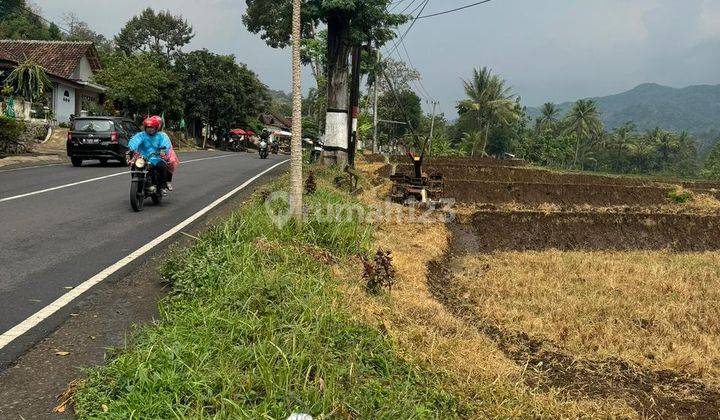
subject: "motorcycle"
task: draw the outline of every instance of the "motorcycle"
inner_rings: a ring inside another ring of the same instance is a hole
[[[150,163],[150,159],[154,157],[159,157],[167,149],[163,148],[158,152],[152,153],[149,157],[144,157],[138,154],[129,157],[131,176],[130,201],[132,209],[136,212],[143,211],[144,200],[149,197],[152,199],[153,204],[158,205],[162,202],[162,194],[158,179],[158,172],[155,165]],[[133,153],[129,151],[128,155]]]
[[[276,140],[275,142],[272,142],[270,148],[272,154],[278,154],[279,152],[279,144]]]
[[[235,152],[240,152],[241,148],[240,140],[236,138],[231,137],[229,140],[228,150]]]
[[[259,145],[259,154],[261,159],[267,159],[268,155],[268,146],[266,141],[262,140]]]

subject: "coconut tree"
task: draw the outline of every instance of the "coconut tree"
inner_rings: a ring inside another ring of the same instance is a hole
[[[673,133],[663,130],[657,129],[655,140],[657,145],[657,149],[660,154],[660,168],[664,170],[671,164],[670,160],[679,150],[680,145],[677,138]]]
[[[27,103],[25,110],[27,120],[30,116],[30,111],[33,102],[45,96],[45,91],[53,85],[43,67],[31,59],[27,59],[16,66],[9,75],[6,80],[6,84],[12,87],[16,95],[21,95]]]
[[[587,142],[596,137],[603,130],[600,114],[597,109],[597,105],[595,101],[587,99],[585,100],[578,100],[573,106],[566,118],[566,129],[568,133],[574,134],[576,143],[573,167],[577,167],[578,160],[580,153],[581,144]]]
[[[499,75],[493,75],[489,68],[485,67],[481,69],[473,69],[473,77],[469,80],[463,80],[465,93],[469,98],[458,103],[458,110],[462,113],[468,113],[474,117],[478,131],[482,134],[483,144],[480,153],[486,155],[485,149],[487,145],[489,132],[492,127],[498,125],[506,125],[518,120],[520,115],[514,95],[510,93],[511,88],[505,85],[505,81]],[[471,156],[475,155],[475,147],[473,146]]]
[[[301,143],[302,129],[302,121],[301,76],[301,0],[293,0],[292,25],[292,69],[293,91],[293,114],[291,148],[290,177],[291,184],[290,193],[290,206],[291,216],[296,220],[300,220],[302,216],[302,147]]]
[[[612,166],[615,171],[620,171],[621,169],[623,158],[626,154],[630,145],[633,140],[633,134],[636,130],[635,126],[632,122],[628,122],[616,128],[610,137],[610,147],[612,158]]]
[[[659,133],[659,130],[651,130],[643,134],[634,138],[629,148],[635,162],[637,172],[648,172],[652,155],[655,150],[656,141],[656,137]]]
[[[482,142],[483,136],[480,131],[474,130],[476,131],[463,132],[462,135],[461,141],[464,147],[463,148],[470,150],[470,155],[474,156],[475,151],[478,144]]]
[[[537,121],[536,127],[540,129],[552,128],[557,121],[560,113],[560,109],[553,103],[549,102],[542,105],[540,109],[541,114]]]

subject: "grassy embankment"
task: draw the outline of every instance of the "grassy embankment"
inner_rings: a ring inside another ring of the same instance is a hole
[[[175,254],[163,267],[163,275],[172,283],[173,293],[160,303],[160,320],[142,329],[127,348],[118,351],[105,367],[93,369],[75,397],[78,416],[85,418],[103,415],[115,418],[163,418],[212,416],[222,418],[284,418],[296,411],[322,417],[386,418],[471,416],[472,404],[442,388],[443,375],[410,364],[395,353],[390,339],[378,330],[354,320],[337,288],[338,280],[332,276],[332,265],[359,264],[359,257],[369,252],[372,240],[372,226],[356,218],[341,223],[310,221],[301,227],[287,225],[280,229],[271,224],[260,193],[223,223],[207,232],[189,249]],[[322,208],[329,204],[354,203],[353,197],[331,186],[332,172],[320,177],[318,190],[305,200]],[[285,181],[268,186],[268,191],[283,188]]]

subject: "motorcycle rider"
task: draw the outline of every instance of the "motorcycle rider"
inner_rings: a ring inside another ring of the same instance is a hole
[[[270,137],[270,133],[267,129],[263,129],[263,130],[260,135],[260,142],[258,146],[258,149],[262,158],[262,149],[267,150]]]
[[[173,188],[171,183],[174,170],[179,162],[173,149],[172,144],[166,133],[160,131],[163,124],[162,117],[155,115],[145,119],[143,123],[143,130],[134,135],[128,142],[128,147],[130,151],[135,152],[147,158],[151,164],[155,166],[159,177],[158,181],[162,195],[167,195],[168,191],[172,191]],[[160,156],[149,156],[154,153],[160,153]]]

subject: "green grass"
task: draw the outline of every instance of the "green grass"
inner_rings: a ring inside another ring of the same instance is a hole
[[[163,275],[173,284],[173,293],[160,303],[160,321],[139,331],[127,348],[118,350],[105,367],[93,368],[75,397],[77,411],[80,418],[282,418],[299,411],[317,417],[364,418],[443,418],[472,416],[472,407],[461,398],[442,389],[443,376],[406,363],[394,353],[391,341],[377,330],[352,320],[344,307],[327,263],[313,255],[320,249],[333,254],[340,263],[350,263],[350,256],[370,252],[371,227],[358,219],[334,224],[312,221],[301,226],[288,225],[280,230],[271,223],[258,197],[242,207],[225,222],[205,233],[192,247],[174,255],[164,264]],[[334,173],[320,173],[317,192],[306,199],[317,205],[353,203],[352,197],[329,186]],[[278,182],[268,188],[284,188],[285,182]]]

